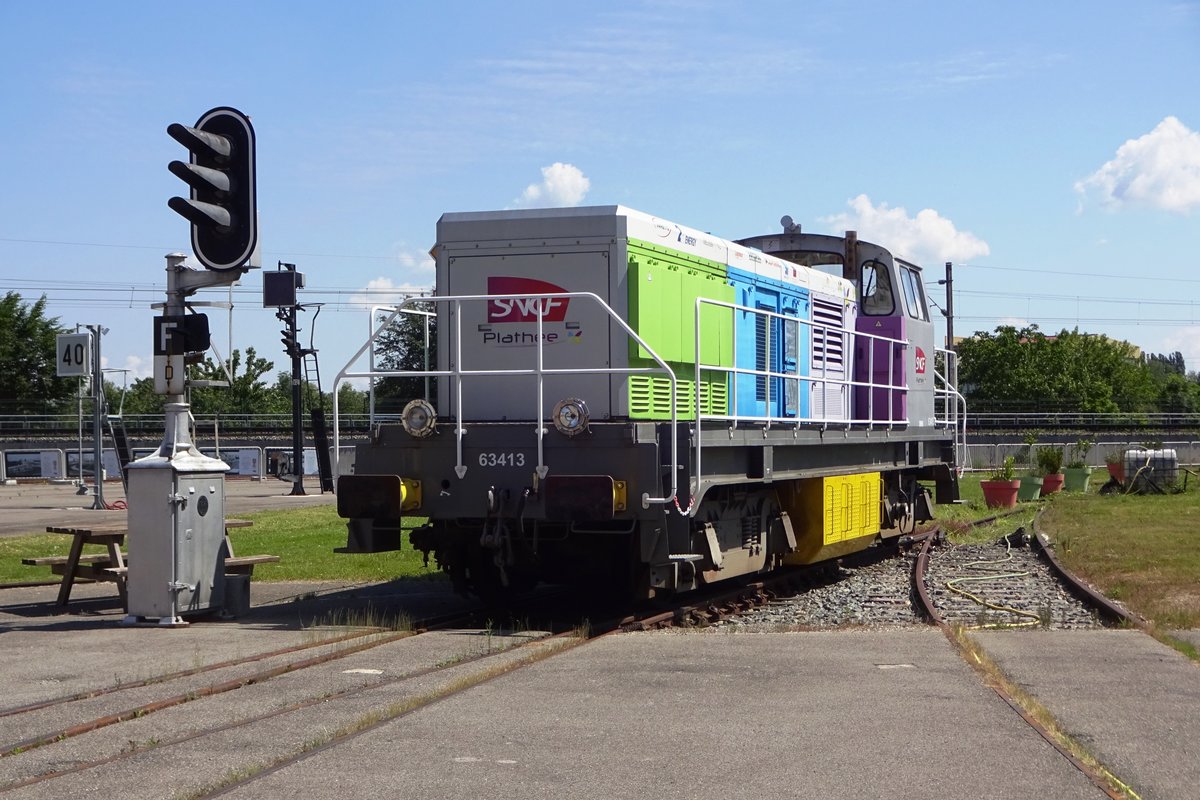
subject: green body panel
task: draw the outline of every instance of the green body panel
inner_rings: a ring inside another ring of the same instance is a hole
[[[631,419],[671,419],[671,402],[670,380],[660,374],[641,374],[629,376],[629,415]],[[700,384],[701,411],[706,414],[728,414],[728,381],[725,373],[702,370]],[[695,417],[695,383],[693,379],[694,365],[672,363],[671,368],[676,371],[677,387],[677,417],[682,418]],[[630,361],[631,366],[658,366],[653,361],[638,359]]]
[[[638,240],[628,240],[629,323],[648,345],[674,370],[679,381],[678,412],[681,416],[695,415],[695,392],[694,371],[696,338],[695,319],[696,299],[701,297],[731,303],[735,301],[735,290],[728,284],[726,266]],[[731,367],[733,363],[733,314],[730,309],[712,306],[701,306],[701,356],[704,363]],[[634,375],[629,380],[629,409],[631,418],[668,418],[670,414],[670,383],[664,376]],[[701,408],[706,413],[725,413],[728,407],[727,375],[703,371],[700,382]],[[646,348],[630,341],[630,366],[656,366]]]

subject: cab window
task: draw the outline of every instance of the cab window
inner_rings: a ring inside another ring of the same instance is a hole
[[[894,297],[890,277],[889,270],[886,264],[878,261],[868,261],[863,263],[861,270],[861,306],[863,314],[879,316],[893,314],[895,307]]]
[[[928,321],[928,314],[923,295],[923,288],[920,281],[920,273],[911,267],[900,265],[900,273],[908,316],[923,321]]]

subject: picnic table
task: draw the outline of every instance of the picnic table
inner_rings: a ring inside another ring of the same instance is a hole
[[[116,584],[123,608],[127,608],[126,576],[128,568],[125,554],[122,550],[128,532],[126,527],[113,525],[91,526],[47,526],[46,532],[73,536],[68,555],[27,558],[22,559],[23,564],[35,566],[50,566],[53,573],[62,576],[56,606],[61,609],[66,608],[73,586],[77,580],[112,582]],[[225,569],[227,574],[251,574],[256,564],[278,562],[281,558],[276,555],[259,555],[235,557],[229,537],[229,529],[252,526],[252,521],[241,519],[226,519],[224,523],[226,552]],[[83,548],[88,544],[105,546],[107,554],[83,554]]]

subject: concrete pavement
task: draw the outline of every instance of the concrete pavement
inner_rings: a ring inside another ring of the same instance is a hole
[[[783,634],[630,634],[604,639],[486,684],[360,736],[353,744],[320,752],[231,793],[231,797],[330,798],[394,793],[433,800],[464,798],[740,798],[817,797],[840,798],[1098,798],[1101,793],[984,686],[938,631],[917,630]]]
[[[973,633],[1005,673],[1049,708],[1070,735],[1086,747],[1144,799],[1200,797],[1200,666],[1150,637],[1134,630],[1080,630],[1076,631],[992,631]]]
[[[1103,797],[1099,790],[998,697],[935,629],[787,633],[671,632],[612,636],[468,690],[260,778],[233,796],[331,798],[400,792],[413,797],[754,798],[787,796],[924,798]],[[118,627],[121,613],[109,588],[85,586],[75,614],[52,616],[53,587],[0,590],[0,689],[4,709],[181,668],[292,646],[313,636],[306,626],[342,608],[417,615],[450,609],[459,602],[442,582],[420,581],[353,587],[330,584],[255,584],[253,612],[233,623],[199,622],[180,630]],[[1007,673],[1046,705],[1068,730],[1143,798],[1196,796],[1200,667],[1137,631],[1015,631],[974,633]],[[246,763],[245,735],[234,729],[203,744],[213,774],[196,774],[197,759],[148,758],[154,786],[190,786],[189,781],[211,781]],[[96,796],[128,791],[129,771],[120,769],[71,780],[70,794],[86,784]],[[256,692],[285,696],[320,689],[331,676],[303,670],[279,685],[267,681]],[[53,783],[15,791],[13,797],[62,797]],[[301,725],[315,735],[339,720],[310,714]],[[203,705],[225,701],[207,698],[188,704],[188,715],[229,713]],[[403,663],[374,655],[365,665],[389,675]],[[88,735],[126,741],[120,724]],[[297,723],[282,721],[281,736],[298,737]]]

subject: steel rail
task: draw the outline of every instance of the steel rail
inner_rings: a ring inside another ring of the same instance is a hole
[[[65,697],[0,711],[0,717],[9,717],[148,686],[270,659],[374,636],[375,640],[362,642],[327,653],[287,663],[156,700],[12,743],[0,744],[0,758],[8,757],[39,747],[189,702],[196,699],[225,693],[292,672],[333,661],[386,644],[434,630],[439,630],[474,619],[483,609],[471,608],[423,619],[409,631],[391,633],[377,629],[352,633],[308,644],[299,645],[157,676],[134,682],[76,693]]]
[[[1123,800],[1126,796],[1112,787],[1104,775],[1084,762],[1068,749],[1050,729],[1030,714],[1005,686],[993,680],[986,680],[987,685],[1016,713],[1052,747],[1111,800]],[[937,541],[934,537],[926,539],[914,564],[912,575],[914,589],[920,603],[922,612],[945,636],[949,642],[971,666],[984,675],[982,665],[966,657],[966,651],[956,637],[954,629],[944,621],[928,593],[926,577],[930,551]]]
[[[493,673],[481,675],[478,680],[461,682],[444,692],[418,698],[399,712],[392,714],[382,713],[379,719],[346,732],[336,732],[328,741],[270,765],[244,778],[221,786],[201,796],[205,798],[218,797],[243,788],[279,771],[339,746],[443,701],[517,671],[623,631],[622,622],[629,618],[607,620],[597,627],[600,633],[589,633],[574,643],[543,653],[538,657],[531,657],[510,663]],[[564,631],[548,637],[538,639],[516,647],[527,647],[552,640],[577,636],[576,631]],[[513,652],[514,647],[494,653],[484,654],[473,661]],[[466,662],[458,663],[429,671],[440,671]]]
[[[379,682],[358,685],[315,696],[228,723],[198,730],[158,743],[154,746],[156,750],[182,744],[211,735],[237,729],[335,700],[352,696],[387,685],[420,678],[453,668],[509,653],[514,649],[545,640],[537,639],[521,645],[462,658],[453,662],[415,669]],[[141,750],[129,749],[108,757],[75,763],[68,767],[43,773],[8,784],[0,785],[1,793],[106,765],[140,754]],[[229,689],[241,688],[257,681],[245,680]],[[215,693],[193,695],[190,699],[198,699]],[[324,659],[304,666],[309,667],[333,659]],[[274,771],[283,765],[272,765],[268,771]],[[221,792],[227,791],[234,787],[224,787]],[[412,636],[389,639],[395,641]]]

